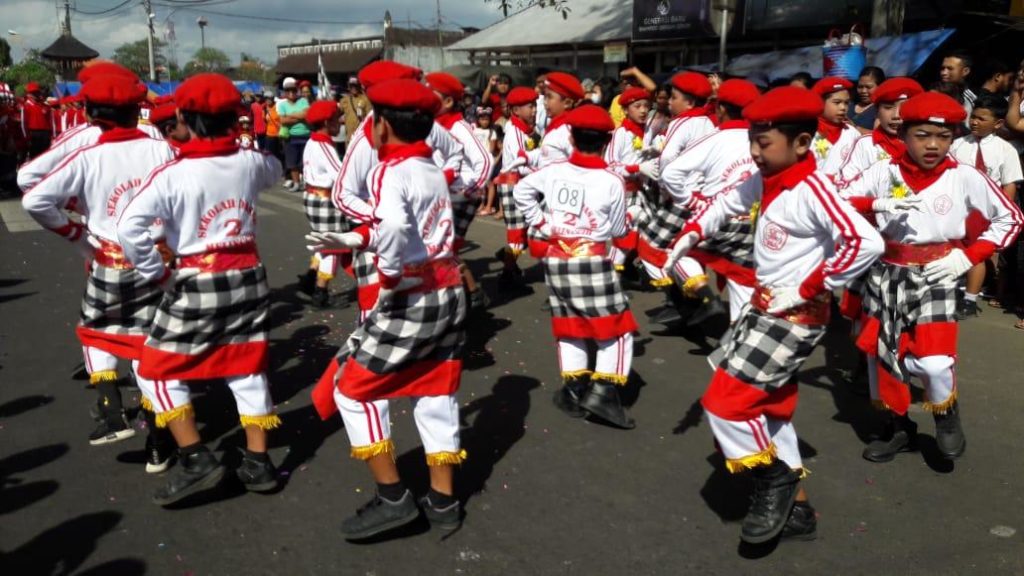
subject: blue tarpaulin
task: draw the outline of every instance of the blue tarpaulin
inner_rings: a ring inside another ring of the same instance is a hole
[[[173,93],[174,91],[181,83],[179,80],[172,82],[145,82],[150,91],[159,96]],[[80,82],[59,82],[54,90],[54,95],[60,97],[77,94],[81,87]],[[254,93],[262,93],[264,89],[264,84],[257,82],[235,81],[234,83],[240,92],[251,91]]]

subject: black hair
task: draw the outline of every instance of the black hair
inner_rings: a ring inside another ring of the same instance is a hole
[[[1005,61],[999,60],[989,60],[985,62],[988,73],[987,78],[991,79],[993,76],[1013,73],[1014,71]]]
[[[708,100],[699,98],[691,93],[685,92],[673,86],[672,89],[676,91],[680,92],[684,99],[688,100],[694,108],[699,108],[705,106]]]
[[[802,83],[808,89],[812,87],[814,83],[814,79],[812,75],[807,72],[798,72],[789,79],[790,83],[794,81],[798,81]]]
[[[867,66],[861,70],[858,78],[869,76],[878,84],[885,82],[886,76],[882,68],[874,66]]]
[[[963,87],[956,83],[939,81],[930,86],[929,91],[940,93],[951,97],[961,104],[964,104],[964,96]]]
[[[124,128],[133,128],[137,126],[139,115],[139,105],[125,106],[104,106],[86,102],[86,113],[91,120],[106,124]]]
[[[809,134],[812,138],[818,130],[817,119],[794,122],[776,123],[770,125],[760,124],[753,124],[752,133],[759,130],[772,129],[778,130],[786,137],[788,142],[793,142],[796,138],[802,134]]]
[[[990,111],[998,119],[1004,119],[1008,111],[1008,104],[1005,98],[995,94],[984,93],[978,96],[975,101],[973,107],[974,110],[985,109]]]
[[[584,153],[595,154],[601,153],[605,146],[610,142],[612,134],[608,132],[573,128],[571,132],[575,148]]]
[[[160,122],[156,123],[156,126],[165,137],[175,130],[177,126],[177,120],[176,116]]]
[[[719,101],[718,104],[720,106],[725,110],[728,116],[732,120],[740,120],[743,118],[742,113],[742,107],[729,103]]]
[[[955,50],[949,52],[944,55],[944,59],[947,58],[954,58],[959,59],[962,63],[964,67],[973,67],[973,58],[968,51],[960,50]]]
[[[395,135],[401,140],[407,142],[413,142],[425,140],[430,133],[434,123],[434,116],[428,112],[417,110],[399,109],[374,105],[374,124],[379,123],[382,119],[386,119]]]
[[[214,115],[182,110],[181,112],[182,118],[186,125],[194,132],[201,137],[206,138],[225,136],[230,135],[234,130],[238,122],[238,114],[232,111]]]
[[[600,78],[595,82],[595,86],[599,86],[601,89],[601,102],[596,103],[601,107],[607,110],[610,107],[612,99],[616,96],[615,90],[618,85],[618,81],[606,76]]]

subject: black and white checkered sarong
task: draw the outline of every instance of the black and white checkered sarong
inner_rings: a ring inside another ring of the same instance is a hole
[[[754,241],[753,228],[750,220],[733,220],[729,221],[726,225],[698,245],[698,249],[707,253],[720,256],[739,266],[754,269]]]
[[[155,284],[145,279],[134,269],[121,269],[109,268],[93,262],[82,302],[80,316],[80,327],[115,335],[127,335],[140,336],[147,333],[163,296],[163,291]]]
[[[378,283],[377,270],[375,257],[373,252],[364,250],[362,251],[355,251],[353,258],[353,274],[357,283],[357,287],[362,288]]]
[[[543,262],[549,291],[549,300],[552,316],[558,318],[574,317],[591,318],[601,318],[620,314],[628,310],[628,302],[620,286],[611,261],[602,256],[563,258],[545,258]]]
[[[349,223],[340,210],[337,209],[330,198],[326,198],[307,192],[303,192],[303,204],[306,216],[313,231],[318,232],[346,232],[350,230]]]
[[[957,282],[929,284],[924,278],[921,266],[899,266],[878,261],[869,272],[864,287],[863,308],[864,314],[879,320],[878,359],[884,369],[900,381],[909,381],[909,375],[905,374],[898,359],[900,335],[918,325],[955,322],[957,298]]]
[[[262,264],[248,269],[198,274],[176,284],[174,296],[165,297],[158,308],[145,346],[177,354],[201,355],[212,346],[267,341],[270,302],[266,271]]]
[[[350,356],[366,369],[378,374],[394,373],[415,362],[428,359],[445,360],[460,358],[465,339],[464,325],[467,309],[465,292],[461,285],[427,292],[395,295],[386,309],[374,309],[359,328],[353,333],[339,350],[337,356],[337,364],[342,367]]]
[[[689,210],[677,204],[663,201],[659,203],[647,203],[645,213],[639,218],[637,230],[640,236],[647,244],[662,250],[668,250],[685,225],[690,215]]]
[[[797,324],[761,311],[748,304],[742,310],[738,319],[709,358],[711,364],[726,371],[732,377],[770,393],[792,381],[825,333],[827,327]]]
[[[525,218],[522,213],[516,205],[513,195],[515,185],[508,183],[498,183],[496,185],[498,194],[501,204],[504,222],[507,230],[521,230],[526,228],[527,224]]]
[[[454,234],[457,239],[464,239],[475,216],[479,203],[479,199],[468,198],[463,194],[453,194],[451,197],[454,222]]]

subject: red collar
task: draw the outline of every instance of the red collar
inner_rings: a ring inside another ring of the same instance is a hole
[[[835,144],[839,139],[844,129],[845,125],[841,123],[839,124],[833,123],[819,116],[818,121],[818,132],[832,144]]]
[[[672,119],[681,119],[699,117],[706,116],[706,110],[702,107],[694,107],[677,115]]]
[[[127,128],[116,127],[103,131],[98,140],[99,143],[120,142],[144,138],[148,138],[148,135],[144,133],[135,127]]]
[[[378,149],[378,157],[381,162],[400,161],[414,157],[431,158],[433,154],[433,150],[427,145],[425,141],[419,141],[409,144],[386,144]]]
[[[719,124],[719,121],[716,110],[717,106],[716,101],[709,100],[706,104],[704,108],[704,113],[709,119],[716,128]]]
[[[739,129],[750,130],[750,123],[745,120],[730,120],[720,124],[719,127],[720,130]]]
[[[331,136],[327,134],[322,132],[317,131],[310,134],[310,140],[317,142],[324,143],[333,144],[333,140]]]
[[[905,149],[905,145],[902,140],[895,136],[891,136],[881,128],[877,128],[872,133],[872,142],[883,149],[892,158],[898,158],[903,155]]]
[[[936,167],[930,170],[926,170],[922,168],[913,161],[908,153],[905,152],[899,156],[892,159],[892,163],[897,164],[904,181],[915,193],[919,193],[933,184],[943,175],[945,171],[956,166],[956,163],[948,156],[943,159]]]
[[[452,111],[440,114],[434,119],[449,132],[455,123],[462,119],[462,114],[456,111]]]
[[[364,136],[371,145],[372,147],[374,142],[373,133],[373,129],[374,117],[372,111],[364,118],[363,129]]]
[[[565,124],[568,118],[568,111],[566,111],[551,120],[548,126],[545,131],[545,135],[552,132]]]
[[[640,138],[644,138],[644,128],[637,124],[627,117],[622,122],[621,126],[626,129],[630,132],[635,136]]]
[[[762,214],[774,199],[778,197],[783,191],[793,188],[818,169],[813,154],[808,153],[803,160],[772,176],[763,176],[763,190],[760,210]]]
[[[607,163],[599,156],[581,154],[579,151],[575,150],[574,149],[568,161],[572,164],[583,168],[596,169],[603,169],[607,168]]]
[[[533,133],[533,129],[532,129],[521,119],[517,116],[513,115],[510,119],[510,122],[519,130],[525,135],[529,135]]]
[[[235,154],[240,148],[235,135],[215,138],[193,138],[188,142],[181,145],[179,149],[179,156],[182,158],[198,158],[220,156],[226,156]]]

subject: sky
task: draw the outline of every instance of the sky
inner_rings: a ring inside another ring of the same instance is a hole
[[[243,52],[256,56],[272,64],[276,62],[276,45],[306,42],[312,38],[335,39],[382,34],[384,11],[389,9],[397,26],[423,27],[433,29],[436,21],[436,2],[428,0],[153,0],[155,16],[154,25],[157,37],[164,38],[171,22],[177,40],[175,53],[178,61],[183,65],[201,45],[200,33],[196,21],[200,15],[207,20],[206,45],[223,50],[236,63]],[[72,0],[72,31],[76,38],[100,52],[102,58],[109,58],[120,44],[146,38],[146,14],[140,0]],[[43,49],[59,35],[57,8],[64,0],[0,0],[0,22],[5,29],[0,30],[11,44],[14,60],[20,60],[25,50],[32,48]],[[446,28],[453,29],[459,26],[485,27],[501,18],[497,3],[483,0],[441,0],[442,21]],[[104,15],[87,15],[82,12],[99,12],[121,6],[125,5]],[[226,15],[243,15],[262,19],[239,18]],[[286,22],[287,19],[319,22]]]

